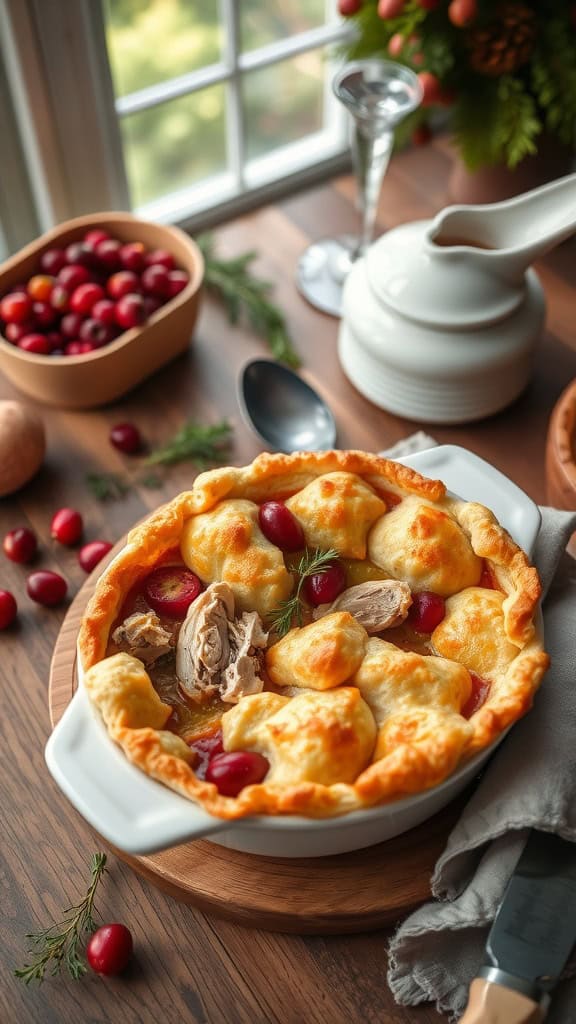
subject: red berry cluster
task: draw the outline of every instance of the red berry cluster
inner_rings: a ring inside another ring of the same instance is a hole
[[[46,570],[37,570],[29,575],[26,582],[26,590],[29,597],[38,604],[52,606],[60,604],[64,599],[68,589],[66,580],[58,573]],[[38,553],[38,542],[35,533],[27,527],[18,527],[8,532],[3,539],[3,551],[7,558],[16,563],[27,564],[33,561]],[[51,522],[51,536],[60,543],[66,546],[73,546],[80,540],[83,530],[83,522],[80,513],[70,508],[62,508],[55,513]],[[92,541],[82,546],[78,552],[78,562],[88,574],[110,550],[112,546],[108,541]],[[0,589],[0,630],[8,627],[14,622],[19,608],[12,592]]]
[[[47,356],[83,355],[107,345],[124,331],[142,325],[149,316],[184,289],[189,280],[188,273],[176,267],[172,253],[162,249],[148,250],[141,241],[124,243],[99,228],[87,232],[82,239],[63,248],[49,248],[40,255],[39,271],[26,282],[16,285],[0,301],[0,326],[5,339],[24,351]]]

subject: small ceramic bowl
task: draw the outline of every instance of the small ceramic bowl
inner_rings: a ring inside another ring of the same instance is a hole
[[[62,247],[80,240],[89,229],[101,228],[123,242],[140,241],[149,249],[165,249],[173,255],[178,267],[189,273],[189,282],[181,292],[156,311],[141,327],[129,329],[109,344],[90,353],[74,356],[48,356],[29,353],[14,346],[0,335],[0,371],[21,391],[46,404],[68,408],[88,408],[100,406],[120,397],[162,366],[187,349],[198,313],[204,270],[203,257],[196,243],[180,229],[141,220],[127,213],[110,212],[92,214],[64,222],[35,240],[0,266],[0,296],[5,295],[16,284],[27,280],[36,273],[40,273],[39,260],[42,253],[51,247]]]
[[[576,379],[574,379],[563,392],[555,405],[549,422],[546,449],[546,484],[548,504],[561,509],[576,510]]]

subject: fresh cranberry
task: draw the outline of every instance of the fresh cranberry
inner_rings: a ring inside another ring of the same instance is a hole
[[[472,687],[470,695],[465,703],[462,707],[460,712],[463,717],[469,719],[485,702],[490,689],[490,683],[472,672],[469,672],[472,683]]]
[[[115,313],[116,322],[122,329],[128,329],[140,326],[146,320],[146,310],[142,296],[137,294],[126,294],[116,302]]]
[[[146,317],[150,317],[164,304],[164,300],[156,296],[147,295],[143,298]]]
[[[115,323],[115,304],[111,299],[104,298],[95,303],[91,311],[91,316],[95,319],[108,326],[113,326]]]
[[[60,603],[66,595],[67,591],[67,582],[57,573],[45,570],[39,570],[28,577],[26,588],[29,597],[37,603],[48,606],[54,606]]]
[[[116,271],[120,266],[120,259],[119,255],[121,247],[121,243],[115,239],[110,238],[102,241],[95,246],[95,255],[99,263],[110,271]]]
[[[155,264],[147,267],[142,274],[141,281],[145,292],[163,298],[167,297],[169,293],[169,272],[167,268],[160,264]]]
[[[58,282],[71,293],[79,286],[90,281],[90,273],[86,267],[78,264],[64,266],[58,274]]]
[[[57,331],[49,331],[45,336],[49,346],[50,354],[53,354],[55,350],[62,350],[64,342],[62,335]]]
[[[133,424],[129,422],[123,422],[112,427],[110,431],[109,437],[111,444],[119,450],[126,454],[134,454],[142,450],[142,439],[138,428]]]
[[[6,590],[0,589],[0,631],[10,626],[16,618],[17,612],[17,603],[12,593]]]
[[[3,549],[6,556],[12,561],[18,563],[28,563],[33,560],[38,550],[37,537],[31,529],[24,527],[20,527],[9,531],[4,538],[3,543]]]
[[[54,277],[50,275],[34,275],[29,281],[27,287],[27,293],[33,300],[42,301],[47,301],[50,297],[54,284]]]
[[[108,280],[106,288],[108,294],[112,299],[117,300],[128,294],[141,292],[140,279],[136,274],[130,271],[120,271],[111,276]]]
[[[46,328],[51,326],[56,319],[57,314],[50,302],[38,300],[33,302],[33,316],[39,327]]]
[[[221,794],[226,796],[235,797],[246,786],[259,783],[263,780],[269,769],[269,762],[264,756],[256,752],[244,751],[217,754],[209,763],[206,770],[206,781],[214,783]]]
[[[133,951],[133,942],[131,934],[127,927],[119,923],[112,923],[100,927],[91,936],[86,947],[86,955],[89,964],[96,973],[108,976],[121,974],[126,967]]]
[[[267,539],[282,550],[288,552],[301,550],[305,545],[305,540],[303,530],[299,522],[283,502],[271,500],[260,505],[258,516],[260,528]]]
[[[222,730],[218,728],[212,732],[196,738],[190,744],[191,748],[197,755],[197,759],[194,765],[194,772],[197,777],[204,780],[206,776],[206,770],[209,763],[215,756],[224,753]]]
[[[28,320],[32,317],[32,301],[28,295],[23,291],[13,291],[4,297],[0,302],[0,318],[7,323],[22,323]]]
[[[145,258],[145,262],[147,266],[157,265],[163,265],[168,270],[173,270],[175,267],[175,260],[171,253],[163,249],[155,249],[146,253]]]
[[[114,335],[111,328],[97,319],[90,317],[85,320],[80,327],[79,338],[83,341],[90,342],[94,349],[102,347],[110,342]]]
[[[60,323],[60,331],[65,338],[70,339],[77,339],[79,335],[80,329],[83,322],[83,317],[78,313],[67,313],[62,319]]]
[[[50,298],[50,304],[57,314],[66,314],[69,308],[70,296],[69,289],[65,287],[61,283],[57,283],[53,289]]]
[[[73,292],[70,299],[70,307],[73,312],[86,315],[90,313],[95,303],[103,299],[105,294],[103,288],[99,285],[93,282],[87,282],[77,287]]]
[[[83,546],[78,553],[78,562],[85,572],[90,573],[107,554],[112,548],[112,543],[101,541],[92,541]]]
[[[443,597],[431,591],[421,591],[412,595],[412,604],[409,611],[407,620],[414,630],[420,633],[431,633],[445,617],[445,602]]]
[[[94,251],[99,244],[109,239],[110,237],[108,233],[102,229],[96,228],[90,230],[84,235],[83,242],[87,247]]]
[[[53,248],[45,251],[40,257],[40,266],[43,272],[47,274],[54,275],[58,274],[66,264],[66,257],[65,252],[61,249]]]
[[[67,343],[64,348],[64,354],[67,356],[76,356],[84,354],[91,349],[86,349],[85,346],[90,344],[77,339],[74,339]]]
[[[92,248],[83,242],[72,242],[65,249],[65,254],[68,264],[73,265],[78,265],[86,267],[91,267],[94,262],[94,256]]]
[[[305,580],[303,588],[305,596],[309,603],[315,606],[334,601],[345,588],[346,584],[346,574],[342,563],[334,561],[328,564],[325,570],[313,574]]]
[[[145,252],[145,247],[143,243],[139,242],[131,242],[122,245],[119,252],[120,263],[125,270],[136,272],[140,272],[145,266],[144,256]]]
[[[169,272],[168,277],[168,282],[167,295],[171,298],[180,293],[187,285],[189,281],[189,276],[186,272],[179,270],[174,270]]]
[[[50,351],[50,346],[45,335],[38,333],[33,333],[25,335],[17,344],[17,347],[24,351],[34,354],[47,355]]]
[[[65,507],[57,511],[54,515],[51,522],[51,536],[60,543],[67,546],[72,546],[80,539],[83,529],[83,521],[80,513],[73,509]]]
[[[484,562],[482,571],[478,586],[488,589],[497,589],[492,571],[486,562]]]
[[[191,603],[196,599],[203,589],[203,585],[195,574],[186,568],[179,566],[161,566],[150,573],[144,583],[144,593],[147,601],[151,608],[159,614],[172,618],[184,618]]]
[[[27,334],[33,333],[34,325],[30,322],[25,322],[21,324],[13,323],[8,323],[5,328],[5,337],[13,344],[18,344],[16,343]]]

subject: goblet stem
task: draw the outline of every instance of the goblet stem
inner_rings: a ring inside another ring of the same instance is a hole
[[[378,130],[378,124],[369,124],[356,120],[352,143],[352,152],[354,169],[358,187],[358,204],[362,217],[362,222],[360,238],[352,259],[362,256],[371,243],[374,231],[378,204],[383,178],[388,166],[393,146],[393,131],[385,128]]]

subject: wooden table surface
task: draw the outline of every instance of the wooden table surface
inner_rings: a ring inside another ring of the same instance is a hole
[[[1,712],[0,783],[2,790],[1,958],[0,1019],[5,1024],[75,1024],[79,1021],[131,1024],[151,1021],[220,1024],[363,1024],[373,1022],[428,1024],[442,1020],[432,1007],[397,1008],[386,985],[386,933],[322,937],[300,937],[253,931],[203,914],[168,898],[113,856],[97,900],[102,921],[124,920],[133,932],[137,952],[129,972],[120,979],[102,980],[91,973],[78,983],[66,977],[48,978],[41,987],[25,987],[11,975],[25,960],[25,934],[50,924],[86,890],[91,854],[103,844],[55,786],[44,765],[43,750],[50,729],[47,704],[47,684],[51,654],[66,608],[43,609],[25,597],[25,569],[1,557],[0,586],[13,591],[20,605],[19,624],[0,635]],[[264,344],[248,330],[230,327],[218,303],[206,300],[190,351],[115,405],[89,412],[58,411],[39,406],[47,429],[48,454],[40,475],[16,496],[0,500],[0,535],[18,525],[30,525],[43,545],[40,566],[63,572],[74,596],[85,578],[73,551],[53,544],[49,534],[50,515],[61,506],[77,507],[84,515],[86,538],[115,541],[149,509],[190,486],[195,473],[184,465],[165,472],[163,491],[135,491],[118,501],[101,505],[88,492],[83,475],[88,470],[124,471],[128,462],[108,445],[108,428],[119,421],[133,420],[153,445],[169,437],[186,417],[212,422],[227,417],[234,426],[234,463],[249,462],[262,448],[240,419],[235,394],[238,369],[247,358],[267,353]],[[336,354],[337,320],[314,311],[298,294],[293,280],[298,257],[311,239],[357,229],[354,180],[344,176],[230,222],[215,232],[219,253],[229,256],[254,248],[260,254],[254,268],[273,283],[303,361],[302,374],[329,400],[337,421],[339,446],[377,450],[426,425],[404,420],[377,409],[356,393],[341,371]],[[554,251],[538,268],[548,296],[548,324],[529,389],[511,408],[489,420],[469,426],[427,428],[439,441],[465,445],[506,473],[538,501],[545,501],[544,451],[548,418],[559,394],[576,373],[576,289],[574,279],[576,244],[572,240]],[[410,220],[429,217],[445,205],[450,154],[442,140],[425,149],[413,149],[393,158],[381,193],[379,230]],[[0,397],[21,397],[1,378]]]

